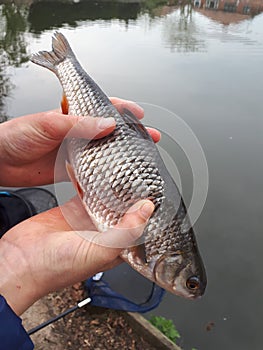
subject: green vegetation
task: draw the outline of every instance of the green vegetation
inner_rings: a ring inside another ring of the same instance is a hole
[[[167,4],[167,0],[146,0],[146,1],[142,3],[142,8],[146,9],[144,10],[152,11],[152,10],[157,8],[158,6],[165,5]]]
[[[173,342],[176,343],[176,342],[180,337],[180,335],[174,324],[172,320],[166,318],[161,316],[152,316],[149,321],[153,325],[158,329],[167,337]]]

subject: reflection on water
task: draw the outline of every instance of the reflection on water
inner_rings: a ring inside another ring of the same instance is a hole
[[[130,3],[82,1],[78,2],[15,0],[20,5],[13,5],[7,0],[0,7],[0,54],[0,111],[2,115],[19,115],[57,107],[60,99],[60,90],[57,83],[47,72],[29,64],[24,64],[27,60],[27,52],[50,48],[50,38],[54,30],[61,28],[72,44],[81,62],[108,93],[147,103],[162,106],[181,116],[193,129],[205,150],[210,174],[210,183],[208,201],[196,227],[199,243],[208,270],[208,286],[206,295],[199,301],[192,303],[167,294],[157,313],[174,320],[182,335],[181,343],[186,350],[195,347],[200,350],[261,349],[261,324],[262,304],[259,298],[263,291],[261,276],[262,224],[262,151],[263,143],[262,94],[263,14],[253,17],[188,6],[151,6],[155,1]],[[164,115],[150,107],[145,119],[147,124],[153,124],[163,131]],[[191,189],[191,175],[187,167],[182,177],[183,189],[185,184]],[[180,165],[184,155],[169,147],[169,155],[173,150]],[[172,119],[165,127],[176,135]],[[216,325],[207,333],[208,325],[212,323]],[[125,289],[124,278],[121,287]]]
[[[51,1],[35,2],[30,7],[28,19],[30,26],[30,30],[34,33],[40,33],[44,30],[58,28],[66,23],[72,27],[76,27],[80,21],[88,20],[92,21],[100,19],[101,20],[105,20],[118,19],[127,22],[130,20],[136,19],[139,13],[141,8],[139,3],[133,2],[125,4],[121,2],[86,1],[62,3],[61,1]]]
[[[12,4],[5,4],[0,7],[0,15],[1,19],[0,26],[0,122],[7,118],[7,114],[5,110],[5,98],[11,94],[12,86],[7,70],[9,66],[18,67],[23,63],[25,63],[28,59],[26,48],[27,46],[25,41],[24,34],[27,29],[27,24],[28,8],[25,6],[16,6]]]
[[[176,50],[180,52],[189,52],[206,51],[206,43],[204,39],[199,35],[199,31],[198,26],[192,16],[193,7],[187,4],[180,7],[179,11],[169,10],[170,14],[166,16],[163,27],[163,34],[164,40],[166,44],[172,51]]]

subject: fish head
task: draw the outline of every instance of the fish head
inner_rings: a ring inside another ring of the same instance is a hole
[[[206,287],[207,282],[205,270],[200,256],[197,251],[184,252],[178,251],[179,252],[171,253],[167,252],[160,257],[156,262],[154,268],[154,277],[157,284],[174,294],[190,299],[194,299],[203,295]]]

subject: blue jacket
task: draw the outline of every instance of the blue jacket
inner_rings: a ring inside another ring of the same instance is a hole
[[[5,297],[0,296],[0,350],[33,350],[34,346],[30,338],[27,333],[23,327],[21,318],[17,316],[14,312],[9,306],[4,298]]]

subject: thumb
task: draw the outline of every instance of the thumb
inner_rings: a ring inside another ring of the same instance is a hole
[[[45,135],[53,140],[61,141],[66,137],[76,137],[90,139],[98,138],[103,137],[107,135],[113,131],[116,125],[114,118],[110,117],[108,118],[85,116],[66,115],[53,110],[43,113],[39,113],[37,118],[33,115],[24,118],[31,118],[38,130],[44,133]]]
[[[116,124],[115,119],[112,117],[105,118],[101,117],[95,117],[87,116],[83,117],[73,116],[67,116],[68,120],[68,124],[71,124],[71,127],[68,131],[70,132],[65,137],[75,137],[88,139],[92,140],[93,139],[101,138],[107,135],[112,132],[115,128]]]
[[[154,204],[149,200],[141,200],[132,206],[123,217],[120,223],[114,227],[105,232],[95,234],[90,231],[88,232],[78,232],[82,237],[90,241],[94,244],[106,247],[114,248],[120,250],[143,242],[135,242],[140,238],[147,223],[154,210]]]
[[[109,247],[120,248],[126,248],[131,246],[136,245],[136,241],[140,238],[148,221],[154,210],[154,205],[151,201],[147,200],[141,200],[132,206],[127,212],[124,216],[119,224],[115,227],[107,231],[101,238],[101,244]]]

